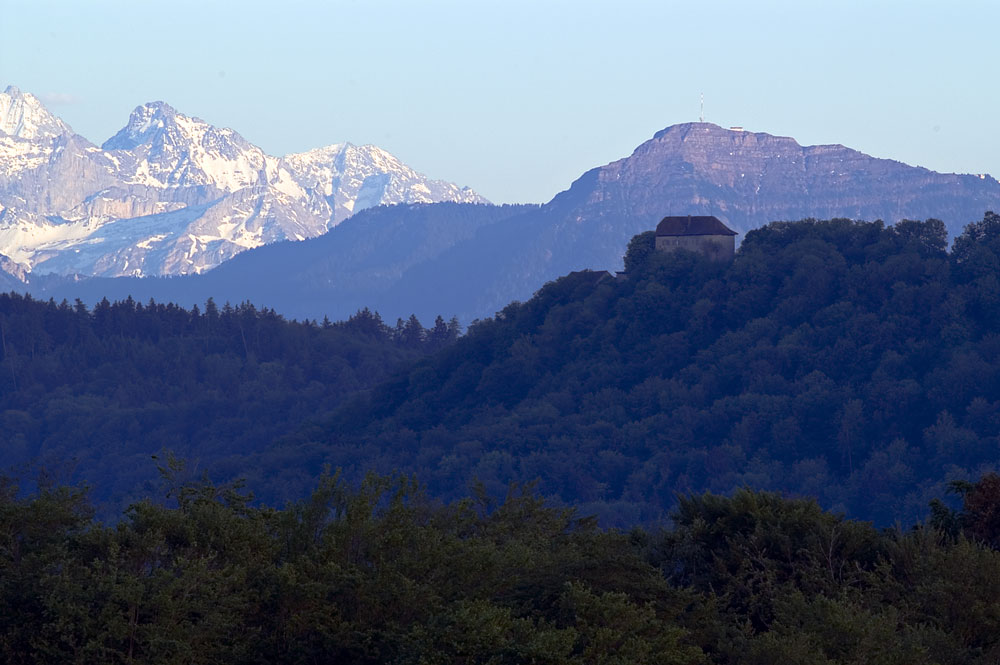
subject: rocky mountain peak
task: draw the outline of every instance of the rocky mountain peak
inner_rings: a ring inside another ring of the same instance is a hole
[[[349,143],[338,143],[301,153],[287,155],[280,161],[298,185],[329,200],[333,206],[332,226],[363,209],[389,201],[405,203],[423,203],[443,200],[482,203],[487,201],[468,187],[461,188],[449,182],[428,179],[402,162],[392,154],[374,145],[359,146]]]
[[[126,180],[131,183],[161,187],[194,186],[207,185],[229,192],[262,184],[266,179],[267,164],[271,158],[232,129],[216,127],[198,118],[181,113],[165,102],[159,101],[142,105],[133,110],[126,126],[102,145],[103,150],[127,153],[123,162]]]
[[[170,134],[177,135],[181,133],[178,124],[178,117],[188,119],[182,116],[170,105],[162,101],[154,101],[136,107],[131,113],[127,124],[117,133],[103,144],[102,148],[106,150],[132,150],[143,144],[152,144],[166,137],[169,141]],[[193,119],[200,124],[201,120]]]
[[[68,125],[48,111],[38,98],[31,94],[23,92],[10,84],[0,95],[0,132],[18,138],[30,140],[49,139],[73,133]]]
[[[134,108],[125,126],[99,148],[71,132],[55,140],[26,140],[8,132],[34,136],[37,129],[54,126],[53,134],[70,129],[48,114],[36,99],[10,86],[0,97],[0,182],[0,251],[25,269],[42,273],[133,276],[203,272],[247,249],[282,240],[299,240],[320,235],[359,210],[384,204],[442,201],[485,201],[470,189],[424,177],[381,148],[341,143],[281,159],[268,155],[232,129],[216,127],[158,100]],[[0,270],[11,273],[13,263]]]

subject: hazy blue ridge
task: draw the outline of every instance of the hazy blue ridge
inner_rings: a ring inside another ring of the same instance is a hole
[[[663,215],[712,214],[740,233],[738,243],[748,231],[772,221],[811,218],[846,218],[894,223],[902,219],[942,219],[951,238],[988,210],[1000,210],[1000,183],[990,177],[938,173],[891,160],[878,159],[839,145],[801,146],[791,138],[727,130],[704,122],[669,127],[635,149],[631,156],[588,171],[544,206],[495,206],[447,203],[393,206],[362,211],[319,238],[303,242],[288,242],[246,251],[203,275],[164,280],[84,280],[42,290],[38,294],[95,301],[104,296],[164,299],[192,305],[212,296],[221,302],[250,300],[295,318],[342,318],[363,305],[379,311],[390,321],[416,312],[422,321],[437,314],[458,315],[464,323],[491,315],[513,300],[525,300],[546,282],[577,269],[621,270],[622,249],[633,235],[653,228]]]

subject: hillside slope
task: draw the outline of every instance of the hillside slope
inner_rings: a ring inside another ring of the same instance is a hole
[[[218,307],[211,301],[191,310],[167,304],[101,301],[91,312],[81,304],[71,306],[0,293],[0,478],[9,473],[25,478],[41,475],[90,484],[99,503],[120,506],[154,491],[158,476],[152,456],[172,452],[191,461],[192,466],[229,476],[245,474],[251,466],[244,455],[267,449],[272,442],[340,404],[345,397],[376,384],[404,364],[451,342],[459,332],[442,321],[426,332],[413,321],[398,328],[387,326],[366,310],[342,323],[317,325],[287,322],[271,310],[260,310],[248,305]],[[268,473],[281,497],[295,494],[301,490],[301,468],[282,462]],[[277,481],[287,469],[293,476]]]
[[[286,317],[342,320],[365,307],[382,312],[389,321],[415,313],[426,324],[437,315],[467,314],[466,310],[448,310],[449,300],[430,293],[402,302],[389,296],[416,266],[433,265],[437,258],[454,246],[474,236],[478,230],[520,215],[537,207],[446,203],[385,206],[364,210],[320,237],[293,243],[279,243],[240,254],[217,268],[202,275],[166,278],[142,278],[92,279],[77,281],[32,279],[24,288],[41,296],[97,303],[102,297],[121,300],[129,296],[192,306],[213,298],[220,302],[251,302],[261,305],[270,303]],[[475,273],[462,281],[476,284]],[[431,309],[439,303],[445,310]]]
[[[309,450],[308,464],[332,463],[357,473],[366,468],[414,470],[438,494],[452,496],[476,478],[497,494],[511,481],[539,480],[542,493],[581,504],[616,523],[660,518],[678,491],[728,491],[744,485],[818,496],[824,505],[883,523],[899,517],[920,518],[930,497],[943,494],[945,480],[975,476],[997,466],[1000,378],[999,308],[1000,217],[991,214],[961,235],[949,256],[945,226],[939,221],[901,223],[893,227],[845,220],[776,223],[747,234],[733,265],[719,267],[690,254],[664,255],[650,251],[651,234],[639,236],[629,248],[627,280],[578,271],[545,286],[535,297],[473,327],[458,343],[373,391],[369,398],[342,410],[338,419],[291,440]],[[267,468],[270,453],[262,452],[260,466]]]

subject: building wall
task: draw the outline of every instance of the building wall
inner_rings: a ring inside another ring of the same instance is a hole
[[[655,248],[660,251],[671,251],[682,249],[700,253],[711,259],[721,261],[732,261],[735,253],[735,236],[713,235],[692,235],[690,236],[656,236]]]

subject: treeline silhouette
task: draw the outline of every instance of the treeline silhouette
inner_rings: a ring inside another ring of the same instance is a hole
[[[390,328],[374,313],[364,309],[343,323],[287,321],[273,311],[248,304],[218,306],[210,299],[202,309],[187,310],[170,304],[102,301],[90,311],[81,303],[40,302],[14,293],[0,295],[0,445],[3,467],[24,470],[33,466],[60,477],[92,482],[99,500],[113,499],[121,506],[148,493],[157,473],[149,456],[169,449],[225,476],[240,475],[249,464],[246,458],[310,419],[331,411],[348,395],[371,386],[405,363],[452,343],[460,333],[457,321],[445,322],[439,316],[433,327],[426,330],[414,316]]]
[[[72,488],[45,486],[28,498],[0,482],[0,660],[6,663],[395,663],[516,664],[624,663],[676,665],[801,663],[914,665],[995,663],[1000,655],[1000,567],[997,475],[957,487],[965,501],[960,511],[937,506],[930,521],[910,530],[880,529],[822,511],[814,501],[743,489],[728,498],[709,494],[683,496],[669,527],[607,532],[571,510],[550,507],[529,491],[514,489],[496,506],[483,491],[450,505],[431,501],[410,478],[369,475],[358,487],[326,475],[309,498],[278,509],[255,507],[239,487],[177,481],[183,469],[171,458],[163,466],[169,503],[144,501],[134,504],[110,527],[94,522],[84,494]]]
[[[941,221],[903,221],[893,226],[847,220],[778,222],[747,234],[732,265],[719,265],[687,252],[654,252],[652,232],[635,237],[628,248],[625,279],[586,270],[545,285],[529,302],[512,304],[491,319],[475,323],[464,337],[340,409],[337,417],[288,440],[316,470],[325,461],[358,479],[366,469],[415,471],[435,496],[456,498],[476,479],[498,497],[510,481],[538,480],[540,493],[578,506],[611,524],[636,524],[661,518],[679,492],[730,492],[742,485],[817,497],[823,506],[882,524],[920,519],[929,500],[943,492],[950,480],[975,478],[997,467],[1000,438],[1000,216],[989,212],[956,239],[950,252]]]
[[[676,492],[730,492],[744,486],[818,498],[821,506],[884,525],[898,519],[913,524],[952,481],[975,479],[997,467],[1000,438],[1000,216],[988,213],[949,245],[941,221],[903,221],[894,226],[845,220],[782,222],[748,233],[732,265],[719,265],[691,253],[656,253],[650,233],[633,238],[626,255],[627,277],[582,271],[545,285],[528,303],[513,303],[460,338],[458,322],[440,319],[428,330],[414,317],[390,327],[366,309],[343,323],[292,322],[248,304],[188,310],[171,305],[103,302],[93,308],[0,295],[0,436],[5,466],[38,465],[59,477],[91,481],[98,501],[113,499],[117,507],[150,494],[155,476],[149,456],[171,450],[220,479],[245,477],[262,499],[275,505],[300,496],[328,463],[356,483],[369,471],[416,473],[432,496],[453,501],[478,480],[491,497],[503,496],[509,483],[538,481],[538,493],[598,516],[603,524],[655,523],[676,503]]]

